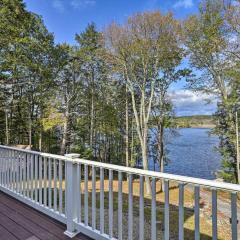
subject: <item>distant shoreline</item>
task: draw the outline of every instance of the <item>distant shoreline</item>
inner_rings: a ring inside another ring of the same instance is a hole
[[[214,125],[203,125],[199,126],[179,126],[175,127],[178,129],[187,128],[192,128],[207,129],[212,129],[216,126]]]
[[[177,128],[213,128],[216,126],[214,117],[210,115],[196,115],[194,116],[184,116],[176,117],[175,120],[176,124],[175,122]]]

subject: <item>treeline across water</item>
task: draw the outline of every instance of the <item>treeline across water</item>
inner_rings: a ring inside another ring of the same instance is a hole
[[[27,145],[36,150],[62,154],[76,151],[83,157],[99,161],[132,166],[140,159],[147,170],[149,154],[158,162],[162,172],[167,159],[167,145],[165,128],[174,129],[176,125],[174,110],[168,91],[172,84],[184,78],[188,84],[188,88],[210,94],[214,94],[219,100],[218,110],[216,114],[217,124],[215,131],[221,138],[220,150],[224,158],[225,176],[228,181],[236,181],[238,177],[237,162],[236,128],[239,99],[239,43],[239,3],[208,0],[201,1],[198,13],[182,21],[176,19],[171,12],[164,14],[157,11],[137,13],[129,17],[123,24],[113,23],[100,32],[92,22],[83,31],[75,35],[76,45],[55,44],[53,34],[48,31],[41,17],[28,11],[22,0],[2,0],[0,6],[0,143],[8,145]],[[151,126],[155,126],[154,137],[149,138]],[[183,67],[182,62],[189,61],[188,67]],[[168,133],[174,135],[174,130]],[[195,76],[195,69],[199,70]]]

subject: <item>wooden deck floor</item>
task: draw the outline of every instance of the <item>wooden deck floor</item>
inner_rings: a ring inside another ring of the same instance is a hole
[[[66,236],[62,233],[66,230],[66,226],[59,222],[39,212],[7,195],[0,191],[0,240],[64,240],[71,239]],[[81,234],[78,234],[73,240],[89,240],[91,239]]]

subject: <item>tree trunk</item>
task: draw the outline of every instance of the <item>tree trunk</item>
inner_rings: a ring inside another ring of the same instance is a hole
[[[28,138],[29,137],[28,143],[30,150],[32,147],[32,124],[31,113],[29,110],[29,115],[28,130],[28,136],[29,134]]]
[[[92,150],[93,144],[93,137],[94,121],[94,69],[92,69],[91,84],[91,105],[90,120],[90,147]]]
[[[132,127],[134,127],[133,123],[134,125],[133,121],[134,122],[132,117],[131,133],[131,156],[130,160],[131,158],[131,163],[135,162],[134,161],[134,128]]]
[[[67,153],[66,151],[67,149],[68,138],[69,122],[69,113],[68,106],[65,113],[65,119],[63,127],[63,135],[61,147],[61,155],[63,155]]]
[[[236,119],[236,158],[237,162],[236,160],[237,166],[237,180],[239,185],[240,181],[240,171],[239,167],[240,169],[239,163],[240,165],[239,147],[239,141],[238,130],[239,132],[238,127],[238,113],[236,110],[236,117],[235,115]]]
[[[142,152],[143,168],[144,170],[148,170],[148,163],[147,150],[147,146],[145,143],[142,147]],[[147,196],[148,195],[152,196],[151,195],[152,191],[151,190],[151,186],[149,177],[145,177],[146,185]]]
[[[158,129],[158,155],[159,159],[158,159],[160,167],[160,172],[164,172],[164,153],[163,136],[163,125],[162,120],[159,124]],[[164,180],[162,180],[161,183],[161,188],[164,193]]]
[[[136,106],[136,104],[134,92],[130,90],[132,98],[132,105],[136,123],[136,127],[139,139],[141,143],[141,147],[142,157],[143,166],[144,170],[148,170],[148,155],[147,151],[148,131],[148,120],[150,112],[151,105],[151,101],[150,99],[147,117],[145,114],[146,113],[145,98],[145,94],[143,90],[142,92],[141,101],[141,105],[139,113],[139,116]],[[151,195],[151,186],[150,181],[148,177],[145,177],[146,183],[147,194],[150,195]],[[151,98],[152,100],[152,95]]]
[[[125,155],[126,159],[126,166],[129,167],[129,124],[128,109],[128,101],[127,86],[126,87],[126,99],[125,114],[126,115],[125,118],[125,151],[126,157]]]
[[[6,145],[9,145],[9,133],[8,118],[8,112],[6,109],[5,114],[5,129],[6,141]]]
[[[61,155],[64,155],[66,153],[66,149],[67,135],[67,131],[68,127],[67,124],[68,126],[66,118],[64,123],[63,130],[63,135],[61,147]]]
[[[94,123],[94,98],[93,94],[94,94],[92,90],[91,99],[91,106],[90,121],[90,137],[89,141],[90,145],[89,143],[91,150],[93,146],[93,131],[94,125],[93,127]]]
[[[42,127],[40,127],[39,138],[39,150],[41,153],[42,149]]]

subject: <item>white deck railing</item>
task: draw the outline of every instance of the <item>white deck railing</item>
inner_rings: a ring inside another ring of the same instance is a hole
[[[164,180],[165,193],[164,191],[164,218],[163,239],[169,240],[171,228],[169,224],[169,182],[173,181],[177,183],[179,188],[178,217],[178,239],[184,240],[184,192],[185,184],[194,186],[194,221],[195,227],[194,232],[195,240],[200,239],[200,188],[204,187],[211,190],[212,225],[212,239],[218,239],[217,208],[217,191],[222,190],[230,192],[231,196],[231,235],[234,240],[238,240],[237,226],[238,222],[237,217],[237,194],[240,190],[239,185],[181,176],[138,169],[91,161],[80,159],[74,159],[57,155],[43,153],[3,146],[0,146],[0,190],[52,217],[68,225],[65,234],[71,237],[75,236],[79,231],[95,239],[123,239],[124,229],[127,229],[127,238],[130,240],[136,238],[133,234],[133,229],[136,224],[135,220],[133,182],[135,178],[139,179],[139,187],[138,224],[138,238],[142,240],[148,238],[153,240],[157,239],[157,217],[156,210],[157,206],[156,197],[156,180]],[[144,195],[144,177],[149,177],[151,180],[152,194],[151,199],[151,215],[150,219],[151,230],[148,237],[146,237],[144,215],[145,202]],[[123,226],[123,204],[127,205],[127,226]],[[123,177],[128,183],[128,189],[127,198],[123,198]],[[117,206],[114,205],[114,181],[117,181]],[[122,202],[127,199],[127,203]],[[108,196],[106,194],[107,188]]]

